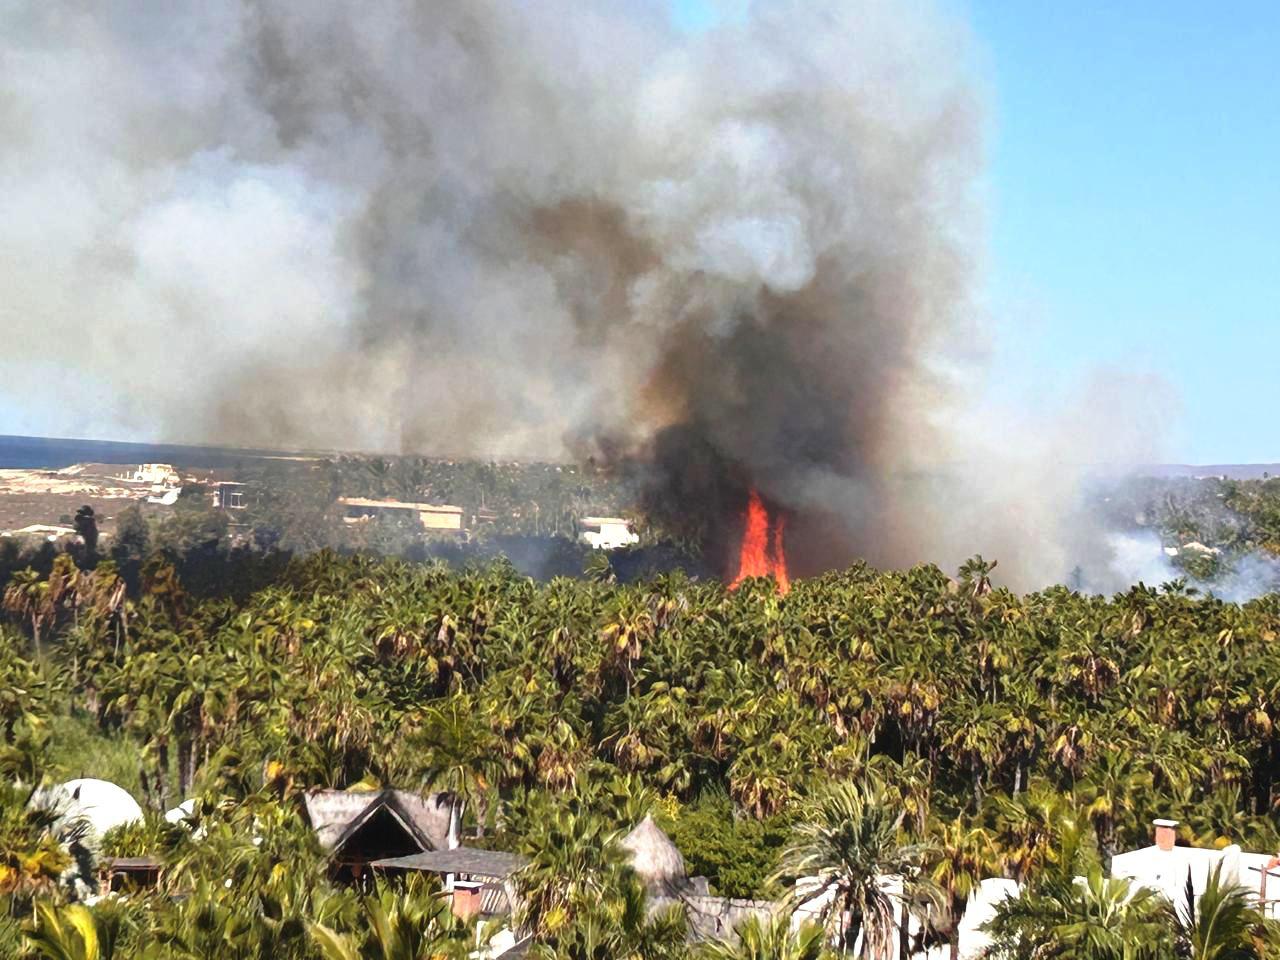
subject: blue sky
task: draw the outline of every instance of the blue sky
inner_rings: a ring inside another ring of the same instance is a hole
[[[1163,375],[1180,395],[1181,409],[1168,452],[1170,459],[1202,463],[1280,461],[1280,34],[1280,3],[1251,0],[1217,4],[1184,0],[1123,0],[1053,3],[1022,0],[943,0],[972,27],[991,110],[988,145],[989,257],[984,292],[999,334],[992,372],[998,398],[1032,404],[1065,392],[1099,366]],[[706,0],[673,0],[674,17],[689,29],[704,29],[716,16]]]

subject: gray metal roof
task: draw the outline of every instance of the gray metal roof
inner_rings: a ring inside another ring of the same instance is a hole
[[[528,860],[516,854],[470,847],[460,847],[450,850],[438,850],[402,857],[372,861],[373,867],[420,871],[444,874],[450,873],[498,879],[504,879],[525,865]]]

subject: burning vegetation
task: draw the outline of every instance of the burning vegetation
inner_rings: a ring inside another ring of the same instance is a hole
[[[730,589],[736,589],[747,577],[774,577],[779,593],[786,594],[790,588],[784,542],[785,516],[775,510],[772,516],[758,491],[751,489],[743,520],[743,534],[735,572],[731,572],[729,583]]]

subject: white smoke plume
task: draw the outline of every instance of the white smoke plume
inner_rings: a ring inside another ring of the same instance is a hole
[[[1226,570],[1209,582],[1200,581],[1185,570],[1175,565],[1157,535],[1151,532],[1112,532],[1105,535],[1112,552],[1112,561],[1100,583],[1085,578],[1082,587],[1103,592],[1114,588],[1117,581],[1123,584],[1144,583],[1148,586],[1158,586],[1181,579],[1202,593],[1210,594],[1229,602],[1242,603],[1280,590],[1280,559],[1261,551],[1247,553],[1226,561]]]

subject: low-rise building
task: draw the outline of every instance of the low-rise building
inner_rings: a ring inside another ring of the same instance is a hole
[[[1221,883],[1248,888],[1251,892],[1251,900],[1270,917],[1280,917],[1280,858],[1270,854],[1243,851],[1239,845],[1233,844],[1220,848],[1196,847],[1176,844],[1178,821],[1157,818],[1153,823],[1153,842],[1149,846],[1115,855],[1112,862],[1111,877],[1127,879],[1144,887],[1158,891],[1175,903],[1184,902],[1189,882],[1196,900],[1203,894],[1210,878],[1217,870]]]
[[[457,506],[352,497],[339,497],[337,502],[344,512],[343,521],[351,524],[369,521],[381,515],[401,516],[415,519],[425,529],[433,531],[462,532],[463,509]]]
[[[131,483],[161,486],[174,486],[181,483],[180,475],[172,465],[161,463],[148,463],[139,465],[135,468],[117,476],[116,479]]]
[[[449,794],[437,793],[425,796],[407,791],[391,789],[373,790],[321,790],[308,791],[304,800],[308,820],[330,860],[330,872],[337,879],[354,882],[365,880],[374,861],[454,848],[459,844],[452,799]]]
[[[212,486],[212,498],[214,507],[223,510],[237,510],[246,508],[248,504],[248,489],[246,484],[232,481],[217,481]]]

